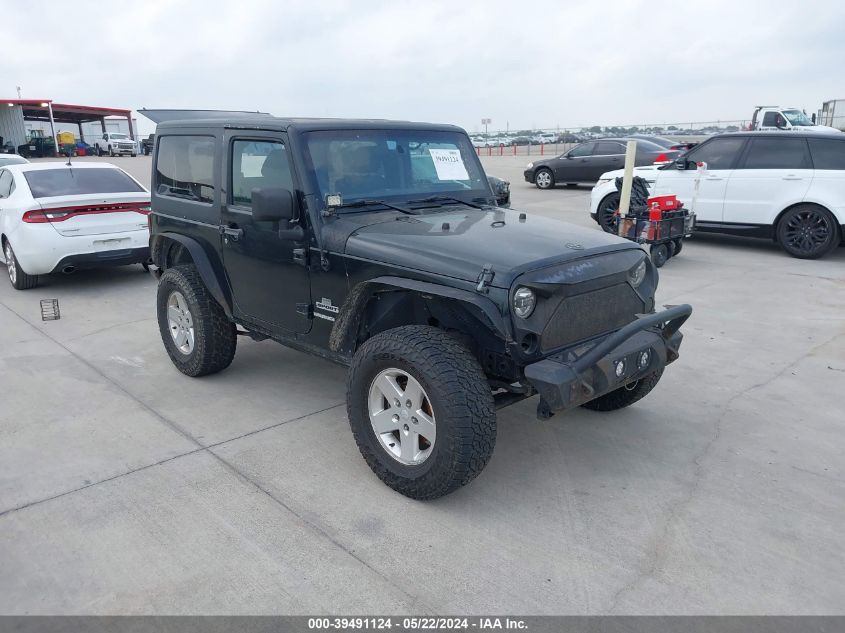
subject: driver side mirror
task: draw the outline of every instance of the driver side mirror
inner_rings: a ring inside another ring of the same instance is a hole
[[[253,188],[251,192],[252,200],[252,215],[254,221],[277,221],[293,219],[294,215],[293,195],[288,189],[276,187]]]
[[[674,161],[674,165],[677,170],[686,170],[688,167],[688,162],[684,157],[679,157]]]

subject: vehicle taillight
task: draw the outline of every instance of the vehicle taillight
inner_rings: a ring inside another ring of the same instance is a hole
[[[665,153],[662,153],[655,159],[654,164],[660,164],[667,163],[670,161],[669,160]]]
[[[66,219],[70,216],[70,212],[54,211],[27,211],[22,217],[22,221],[26,223],[46,223],[62,221]]]
[[[149,203],[106,203],[99,205],[92,205],[67,207],[25,212],[21,220],[26,223],[52,223],[64,221],[77,216],[121,212],[133,212],[148,216],[151,208]]]

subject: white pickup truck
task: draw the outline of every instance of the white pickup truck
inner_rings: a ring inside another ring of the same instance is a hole
[[[137,156],[138,150],[138,145],[136,141],[129,138],[128,134],[122,133],[104,133],[101,138],[95,140],[93,143],[97,155],[101,156],[105,154],[112,156],[128,154],[133,157]]]
[[[835,128],[822,125],[815,125],[800,108],[773,106],[756,106],[748,131],[779,131],[829,132],[842,133]]]

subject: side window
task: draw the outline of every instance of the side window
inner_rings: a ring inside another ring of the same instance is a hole
[[[732,168],[739,153],[745,141],[743,137],[735,138],[717,138],[698,146],[687,154],[687,160],[695,162],[706,162],[709,170],[728,169]]]
[[[583,157],[592,155],[596,144],[595,142],[589,142],[577,146],[568,152],[568,155],[574,157]]]
[[[596,155],[601,155],[603,156],[624,154],[626,149],[618,142],[600,141],[596,144],[596,148],[593,154]]]
[[[845,141],[833,139],[809,139],[809,144],[814,168],[818,170],[845,170]]]
[[[212,204],[214,194],[213,175],[215,140],[212,136],[164,136],[160,139],[155,169],[155,186],[157,194]]]
[[[6,170],[0,171],[0,198],[8,198],[14,189],[14,180],[10,172]]]
[[[762,126],[771,127],[775,127],[777,123],[777,119],[778,113],[771,111],[765,113],[762,122]]]
[[[230,164],[231,172],[231,202],[236,205],[250,207],[252,202],[252,190],[256,188],[269,187],[281,187],[293,191],[293,185],[286,147],[281,141],[249,140],[235,140],[232,144],[232,151]]]
[[[806,141],[802,139],[778,138],[757,138],[751,140],[749,149],[742,167],[746,169],[807,169],[811,168],[810,156]]]

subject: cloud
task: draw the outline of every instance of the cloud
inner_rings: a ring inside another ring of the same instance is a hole
[[[788,2],[741,3],[712,0],[704,4],[638,0],[599,3],[565,2],[522,3],[497,1],[289,2],[242,0],[238,2],[150,0],[107,4],[92,1],[4,3],[4,57],[0,65],[1,90],[12,97],[17,84],[27,97],[118,107],[168,107],[266,110],[279,115],[395,118],[456,123],[477,130],[482,117],[492,117],[494,128],[554,127],[747,119],[754,105],[761,102],[797,105],[813,112],[843,84],[845,4],[819,1],[809,10]],[[32,45],[29,25],[37,14],[40,32],[53,34]]]

